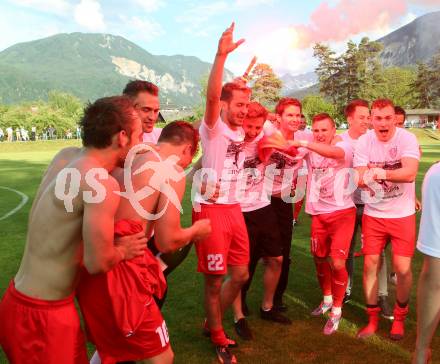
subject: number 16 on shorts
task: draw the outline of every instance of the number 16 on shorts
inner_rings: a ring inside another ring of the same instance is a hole
[[[223,255],[221,254],[208,254],[207,256],[208,266],[208,270],[211,271],[221,271],[224,269],[223,260]]]
[[[162,347],[165,347],[169,342],[169,336],[167,327],[165,321],[163,321],[162,325],[157,328],[156,331],[156,332],[159,336],[161,343]]]

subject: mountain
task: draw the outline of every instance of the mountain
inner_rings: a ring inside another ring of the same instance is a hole
[[[316,72],[309,72],[294,76],[290,74],[285,74],[280,78],[283,83],[283,87],[282,92],[283,96],[291,94],[291,93],[305,89],[317,83],[318,82]]]
[[[377,40],[384,45],[384,49],[381,55],[381,59],[384,66],[410,66],[414,65],[419,61],[427,63],[435,53],[440,52],[440,11],[436,11],[419,17],[410,23]]]
[[[71,33],[55,35],[47,38],[13,45],[0,53],[0,97],[3,103],[13,103],[28,100],[45,99],[49,90],[58,90],[71,93],[83,100],[94,100],[100,97],[119,94],[130,79],[141,79],[151,81],[159,86],[162,105],[183,106],[194,106],[200,102],[200,80],[210,72],[211,64],[194,57],[181,55],[169,56],[154,55],[122,37],[106,34]],[[234,76],[227,70],[224,77],[229,80]]]

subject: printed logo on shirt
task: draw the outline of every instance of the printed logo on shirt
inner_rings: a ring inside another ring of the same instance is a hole
[[[391,157],[391,158],[395,159],[397,155],[397,146],[395,146],[389,150],[389,154]]]
[[[226,159],[229,159],[233,160],[233,164],[238,168],[242,163],[243,162],[240,157],[242,154],[243,150],[244,142],[238,142],[230,141],[230,143],[228,146],[226,153]]]

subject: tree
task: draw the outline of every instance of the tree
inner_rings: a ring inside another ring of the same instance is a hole
[[[251,73],[249,79],[253,81],[252,90],[252,99],[259,102],[267,108],[272,109],[281,97],[282,82],[275,74],[270,66],[266,64],[257,64]]]
[[[209,74],[204,74],[201,78],[199,82],[200,88],[199,93],[201,100],[201,101],[198,105],[194,107],[193,112],[193,116],[187,119],[187,121],[192,122],[201,120],[203,118],[205,111],[206,104],[207,88],[209,76]]]
[[[326,45],[318,43],[314,46],[314,55],[319,61],[318,67],[315,70],[318,76],[320,87],[320,93],[325,97],[333,102],[337,109],[338,115],[342,114],[345,105],[350,101],[357,98],[365,98],[369,99],[379,97],[384,85],[383,72],[379,57],[383,47],[380,43],[371,41],[365,36],[358,45],[350,40],[347,44],[347,50],[339,56]]]
[[[313,56],[318,58],[319,63],[315,71],[318,76],[320,88],[320,93],[332,100],[333,104],[338,104],[339,98],[339,92],[341,84],[340,69],[341,71],[341,60],[336,57],[334,52],[327,46],[317,42],[313,48],[314,52]]]
[[[430,61],[431,69],[431,89],[434,107],[440,108],[440,52],[439,52],[433,56],[431,62]]]
[[[412,108],[416,103],[416,97],[414,91],[411,86],[414,82],[416,78],[416,73],[414,69],[408,68],[391,67],[384,69],[383,74],[385,84],[383,96],[393,100],[394,104],[406,108]]]
[[[411,86],[414,90],[416,97],[416,102],[415,107],[422,108],[428,108],[432,107],[433,101],[431,96],[432,78],[432,72],[426,64],[419,62],[417,65],[417,71],[416,78]]]
[[[305,97],[302,101],[302,111],[308,120],[312,119],[314,115],[321,113],[328,113],[335,121],[338,117],[338,112],[333,104],[325,100],[322,96],[316,95],[310,95]]]

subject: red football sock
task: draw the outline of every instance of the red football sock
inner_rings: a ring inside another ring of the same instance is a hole
[[[223,329],[223,328],[219,329],[212,329],[210,330],[211,336],[210,335],[211,340],[214,345],[226,346],[229,344],[229,340],[227,338]]]
[[[315,263],[317,272],[317,277],[324,296],[328,296],[332,295],[332,272],[331,267],[328,261],[327,260],[323,261],[316,261],[315,259]]]
[[[296,220],[298,220],[298,217],[300,213],[301,209],[303,205],[304,199],[297,201],[294,205],[294,211],[293,218]]]
[[[342,307],[343,301],[345,294],[348,281],[348,274],[345,266],[341,269],[337,270],[333,269],[332,272],[332,284],[333,306]]]
[[[390,333],[390,338],[394,340],[399,340],[403,339],[404,335],[404,322],[409,311],[409,307],[408,303],[404,308],[400,307],[396,302],[394,309],[394,319]]]
[[[379,314],[381,310],[378,306],[373,306],[375,307],[367,307],[366,311],[369,317],[369,321],[368,325],[363,328],[358,332],[357,337],[360,338],[366,338],[372,336],[377,331],[379,322]]]

